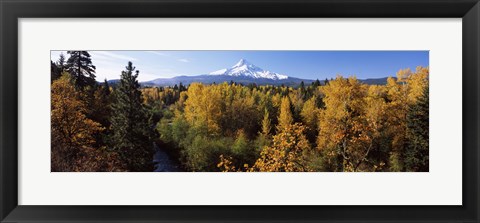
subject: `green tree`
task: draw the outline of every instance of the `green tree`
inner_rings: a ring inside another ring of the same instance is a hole
[[[132,62],[129,61],[125,71],[122,71],[120,82],[115,90],[115,101],[112,106],[113,114],[111,120],[111,127],[113,134],[112,138],[113,148],[119,153],[121,158],[127,165],[130,171],[151,171],[153,168],[152,164],[153,148],[152,138],[154,134],[152,129],[152,125],[149,121],[149,116],[143,104],[142,92],[139,90],[140,86],[137,79],[140,72],[133,67]]]
[[[406,148],[405,149],[405,165],[406,171],[418,171],[425,172],[429,171],[429,91],[428,86],[424,89],[423,94],[419,97],[416,103],[409,107],[407,115]]]
[[[56,63],[58,68],[63,72],[65,70],[66,62],[65,57],[63,53],[60,53],[59,59],[58,59]]]
[[[87,86],[91,86],[92,87],[96,84],[95,79],[95,73],[96,67],[92,63],[91,57],[88,51],[66,51],[70,56],[66,63],[66,69],[72,76],[76,83],[77,87],[83,88]]]
[[[242,130],[238,130],[237,136],[232,146],[232,151],[235,156],[242,161],[239,163],[246,163],[253,154],[251,153],[255,150],[252,150],[250,146],[250,142],[247,138],[245,134]]]
[[[61,77],[61,72],[56,64],[52,61],[51,62],[51,83],[53,83],[53,82]]]
[[[59,59],[55,62],[51,61],[51,83],[56,80],[60,78],[62,74],[65,70],[65,58],[63,54],[64,53],[61,53]]]
[[[92,118],[93,119],[101,123],[103,127],[109,128],[110,126],[111,108],[112,99],[111,90],[109,85],[106,79],[105,78],[104,84],[96,88],[94,95],[94,99],[93,101],[91,110],[92,110],[91,114]]]

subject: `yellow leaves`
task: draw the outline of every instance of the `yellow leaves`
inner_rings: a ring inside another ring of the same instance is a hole
[[[60,78],[52,83],[51,88],[51,125],[52,157],[51,162],[53,171],[64,171],[75,170],[75,168],[80,168],[79,164],[84,163],[81,154],[88,154],[87,150],[92,152],[92,147],[95,143],[95,135],[104,130],[100,124],[89,119],[85,115],[86,110],[86,105],[82,98],[81,92],[76,90],[68,73],[64,73]],[[96,159],[95,156],[88,158],[89,162]]]
[[[317,98],[318,97],[314,96],[313,97],[306,101],[304,104],[300,114],[302,118],[303,123],[308,127],[312,129],[316,129],[317,124],[318,120],[318,114],[319,110],[316,105]]]
[[[301,172],[310,171],[306,163],[306,159],[304,156],[304,152],[308,152],[311,148],[304,134],[305,127],[298,123],[285,126],[281,132],[273,137],[273,145],[264,147],[260,155],[261,156],[255,163],[252,170],[264,172]]]
[[[235,172],[236,170],[235,166],[233,166],[232,157],[225,157],[222,153],[219,158],[220,158],[220,162],[216,166],[222,170],[222,172]]]
[[[190,125],[198,127],[205,126],[208,134],[213,135],[219,134],[220,126],[219,120],[221,116],[221,100],[222,100],[218,86],[213,86],[207,87],[202,84],[198,83],[194,83],[189,86],[188,91],[188,97],[185,102],[185,117]]]
[[[57,138],[54,139],[70,145],[81,146],[90,145],[95,142],[93,135],[97,132],[105,130],[100,124],[85,117],[86,105],[81,99],[81,94],[77,92],[74,86],[71,82],[69,74],[65,74],[60,78],[52,83],[51,92],[51,117],[52,137]]]
[[[320,112],[319,120],[319,135],[317,139],[317,148],[325,155],[333,170],[337,170],[339,164],[343,167],[338,171],[356,171],[360,163],[365,159],[369,152],[375,139],[384,123],[386,104],[385,100],[387,89],[383,86],[368,85],[360,83],[356,78],[348,78],[338,77],[322,89],[326,96],[324,100],[326,109]],[[390,77],[387,81],[390,85],[398,85]],[[340,163],[337,158],[341,158]]]
[[[270,135],[270,131],[272,130],[271,123],[271,119],[270,121],[268,110],[266,109],[265,108],[264,117],[262,121],[262,128],[261,135],[262,133],[264,137],[268,137],[266,136]]]
[[[279,124],[278,125],[278,129],[281,130],[289,125],[293,123],[293,119],[291,110],[290,106],[291,106],[289,98],[285,96],[285,97],[282,98],[281,102],[280,113],[278,119]]]
[[[390,156],[391,171],[401,171],[403,168],[402,156],[406,141],[406,132],[407,114],[409,106],[417,102],[418,98],[422,95],[423,91],[428,85],[429,67],[417,67],[415,72],[408,70],[401,70],[397,73],[398,79],[396,84],[390,81],[387,84],[388,91],[387,96],[390,101],[386,106],[385,116],[387,117],[388,128],[384,131],[391,135],[391,140],[392,152]]]
[[[424,67],[417,67],[416,72],[412,75],[410,77],[407,81],[409,86],[409,93],[408,98],[410,103],[414,104],[421,95],[422,95],[425,88],[428,87],[428,83],[429,69]]]
[[[408,79],[412,74],[412,73],[410,69],[411,68],[406,68],[408,69],[402,69],[397,72],[397,81],[400,82],[405,82],[407,78]]]

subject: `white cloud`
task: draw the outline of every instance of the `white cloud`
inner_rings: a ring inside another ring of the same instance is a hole
[[[140,81],[149,81],[158,78],[168,78],[185,74],[178,72],[171,68],[167,67],[162,67],[150,66],[141,63],[142,61],[132,57],[125,55],[119,53],[114,51],[88,51],[91,55],[92,59],[92,63],[96,66],[96,80],[101,82],[105,79],[111,80],[115,79],[119,79],[122,71],[125,70],[125,66],[127,65],[126,61],[137,61],[134,65],[140,72],[138,79]],[[172,60],[182,62],[191,62],[187,59],[175,57],[166,53],[155,51],[145,51],[153,54],[166,57]],[[51,51],[51,59],[54,61],[58,60],[58,58],[61,52],[68,58],[66,51]]]
[[[156,51],[145,51],[159,56],[161,56],[171,58],[177,60],[177,61],[187,63],[191,61],[185,58],[179,58],[171,55],[167,53]]]
[[[128,56],[117,53],[113,53],[112,51],[89,51],[89,52],[92,56],[93,57],[98,57],[104,59],[108,59],[108,58],[124,60],[133,61],[137,61],[138,59]]]
[[[171,56],[167,54],[162,52],[154,51],[145,51],[156,55],[162,56],[166,56],[170,57]]]
[[[63,55],[66,56],[66,52],[60,51],[51,51],[51,60],[55,62],[56,61],[58,60],[61,53],[65,54]]]

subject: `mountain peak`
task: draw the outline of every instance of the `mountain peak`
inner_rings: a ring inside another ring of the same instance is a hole
[[[240,59],[240,61],[236,63],[233,67],[227,69],[223,69],[215,71],[210,73],[212,75],[220,75],[237,76],[241,76],[253,78],[263,78],[275,80],[287,79],[289,77],[288,76],[268,71],[266,71],[256,66],[249,62],[245,59]]]
[[[233,67],[238,67],[246,65],[251,65],[248,61],[242,58],[241,60],[240,58],[240,61],[236,63]]]

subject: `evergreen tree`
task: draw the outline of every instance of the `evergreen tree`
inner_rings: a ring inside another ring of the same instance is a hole
[[[76,83],[77,87],[83,88],[87,86],[94,86],[96,82],[95,81],[95,71],[96,67],[92,63],[90,55],[87,51],[66,51],[70,56],[67,61],[66,65],[66,69],[72,76]]]
[[[96,121],[102,124],[102,126],[106,127],[108,131],[110,126],[111,106],[112,100],[110,87],[106,79],[105,79],[104,83],[95,90],[94,97],[91,110],[92,110],[91,114],[91,118]]]
[[[179,91],[182,92],[188,90],[186,88],[182,83],[181,81],[179,84]]]
[[[102,93],[107,96],[109,96],[111,92],[109,84],[107,80],[108,79],[104,79],[104,82],[102,88]]]
[[[60,78],[62,73],[65,71],[65,58],[62,52],[58,61],[54,63],[55,62],[51,61],[51,83],[56,80]]]
[[[57,66],[60,70],[62,73],[65,69],[66,61],[65,62],[65,57],[63,53],[61,53],[57,62]]]
[[[58,68],[56,64],[52,61],[51,62],[51,83],[53,83],[53,82],[61,77],[61,72]]]
[[[429,90],[426,86],[422,95],[418,99],[417,103],[409,107],[407,115],[407,128],[406,135],[407,139],[405,153],[405,165],[406,171],[417,171],[425,172],[429,171]]]
[[[306,89],[305,88],[305,86],[304,81],[301,81],[299,88],[302,90]]]
[[[152,136],[153,138],[153,132],[146,109],[144,108],[142,94],[139,90],[140,86],[137,79],[140,72],[133,67],[129,61],[125,71],[122,71],[120,82],[115,90],[116,99],[112,106],[113,114],[111,120],[111,127],[113,134],[112,139],[113,147],[119,154],[121,158],[127,165],[130,171],[151,171],[153,167],[152,163],[153,149]]]

